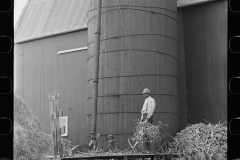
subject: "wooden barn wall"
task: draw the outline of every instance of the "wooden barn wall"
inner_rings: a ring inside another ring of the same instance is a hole
[[[26,102],[28,107],[31,109],[33,114],[39,117],[42,129],[46,133],[50,134],[50,125],[48,97],[48,93],[52,93],[55,90],[60,93],[59,105],[63,112],[64,116],[68,116],[69,120],[68,125],[69,136],[65,137],[73,142],[73,144],[85,143],[89,142],[86,138],[87,132],[87,118],[86,113],[88,89],[87,86],[87,60],[88,54],[87,50],[80,51],[62,54],[57,54],[58,51],[72,49],[87,46],[87,30],[75,32],[51,37],[15,44],[15,63],[16,65],[15,70],[16,74],[15,77],[17,81],[16,93],[20,94]]]
[[[180,29],[179,50],[179,54],[185,54],[185,73],[182,67],[184,66],[179,67],[180,73],[186,74],[186,86],[187,108],[187,122],[192,124],[193,123],[204,122],[204,119],[212,123],[216,123],[227,120],[227,1],[216,1],[180,9],[179,10],[180,16],[183,20],[183,34],[181,34],[181,26]],[[179,104],[181,108],[179,112],[180,116],[185,116],[185,113],[183,114],[185,107],[180,105],[185,105],[182,99]],[[180,63],[182,57],[182,64],[184,64],[184,56],[180,56]],[[181,41],[181,35],[184,36],[184,41]],[[179,85],[180,89],[184,89],[184,86]],[[180,77],[180,81],[185,79]],[[184,94],[184,91],[179,91],[183,94]],[[184,51],[182,51],[183,47],[184,45]]]
[[[185,128],[187,124],[187,110],[186,93],[186,81],[185,62],[185,57],[184,42],[183,23],[183,14],[181,9],[178,9],[178,49],[178,115],[179,113],[178,122],[178,129],[179,131]]]

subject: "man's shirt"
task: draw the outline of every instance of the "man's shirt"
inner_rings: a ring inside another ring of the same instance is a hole
[[[107,145],[107,149],[106,147],[105,151],[117,151],[119,148],[119,144],[118,143],[114,141],[113,143]]]
[[[155,100],[150,96],[146,98],[143,105],[141,112],[143,114],[147,114],[147,118],[150,118],[152,116],[155,109],[155,104],[156,106]]]

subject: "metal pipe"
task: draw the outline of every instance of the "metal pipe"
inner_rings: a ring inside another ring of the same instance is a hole
[[[95,35],[96,33],[95,48],[95,54],[94,65],[93,72],[94,70],[93,85],[93,105],[92,116],[91,135],[93,139],[94,135],[95,133],[96,135],[96,131],[97,115],[97,109],[98,91],[98,82],[99,66],[99,62],[100,44],[101,26],[101,14],[102,0],[98,0],[97,20],[96,30]]]
[[[122,114],[131,113],[129,114],[134,113],[140,114],[139,110],[138,112],[106,112],[98,113],[98,115],[109,114]],[[175,114],[179,115],[179,113],[170,112],[166,112],[162,111],[161,112],[157,112],[157,110],[153,112],[159,114],[157,113],[167,114],[165,113],[170,114]],[[93,114],[89,114],[86,116],[90,116]]]
[[[167,35],[157,33],[153,34],[147,33],[149,34],[144,34],[141,33],[137,34],[129,34],[128,37],[144,36],[159,36],[169,38],[176,41],[177,43],[177,38],[172,37]],[[114,39],[122,38],[126,37],[123,35],[119,36],[121,35],[117,36],[114,36],[102,39],[100,40],[103,41]],[[93,41],[92,42],[88,42],[87,46],[91,45],[91,44],[96,42]]]
[[[142,94],[110,94],[112,95],[108,94],[106,95],[100,95],[97,97],[107,97],[120,96],[137,96],[141,95],[142,97]],[[168,94],[155,94],[151,93],[151,95],[157,95],[155,96],[159,95],[170,96],[174,97],[178,97],[178,95]],[[88,99],[92,98],[94,97],[88,97]]]
[[[139,75],[134,74],[136,75],[126,75],[114,76],[110,76],[100,77],[97,79],[110,79],[113,78],[111,79],[118,78],[122,78],[131,77],[135,77]],[[141,76],[160,76],[169,77],[173,78],[178,79],[178,77],[173,75],[164,74],[160,74],[156,73],[157,74],[145,74]],[[93,80],[94,79],[88,79],[87,82],[89,82]]]
[[[131,5],[126,5],[122,4],[121,7],[122,8],[129,8],[130,9],[134,8],[138,8],[153,9],[166,10],[170,12],[176,13],[176,14],[178,13],[170,9],[168,9],[165,7],[151,7],[145,6]],[[110,5],[108,6],[104,6],[103,5],[102,10],[105,9],[112,8],[116,8],[119,6],[114,5],[116,6]],[[97,8],[92,8],[94,9],[91,9],[87,12],[90,12],[96,9]]]
[[[121,6],[121,10],[125,10],[123,9],[128,10],[135,10],[149,13],[153,14],[157,14],[161,15],[166,16],[169,18],[174,20],[177,21],[177,20],[172,17],[167,15],[167,14],[160,13],[155,11],[150,11],[141,9],[127,8],[122,8]],[[102,12],[103,15],[104,13],[116,10],[118,10],[118,8],[116,9],[109,9]],[[87,23],[87,25],[89,21],[95,17],[94,15],[93,17],[91,17]],[[175,11],[174,13],[176,13]]]
[[[177,57],[175,57],[171,55],[164,52],[156,51],[149,50],[137,49],[131,49],[134,51],[139,51],[141,52],[136,52],[134,53],[146,52],[160,54],[171,57],[177,60],[178,60]],[[112,50],[108,51],[102,52],[99,54],[107,54],[113,52],[114,52],[129,51],[127,50],[129,49],[120,49],[122,50],[118,50],[110,51]],[[93,55],[89,57],[88,57],[87,61],[90,61],[88,60],[94,57],[94,55]],[[96,42],[92,42],[90,43],[94,43]],[[100,40],[103,41],[105,40]],[[109,39],[111,39],[110,37]]]

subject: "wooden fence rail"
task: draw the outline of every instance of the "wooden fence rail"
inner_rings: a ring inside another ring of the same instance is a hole
[[[60,93],[56,93],[56,91],[53,91],[53,94],[48,94],[49,102],[50,117],[51,129],[52,140],[54,149],[54,160],[56,160],[58,156],[57,156],[59,152],[60,158],[64,157],[63,156],[63,147],[61,141],[61,135],[65,133],[65,128],[60,128],[59,119],[59,117],[63,116],[62,110],[59,111],[59,108],[58,101],[60,97]]]

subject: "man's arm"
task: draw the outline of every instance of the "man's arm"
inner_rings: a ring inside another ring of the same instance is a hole
[[[119,145],[116,141],[115,143],[115,147],[114,150],[119,150]]]
[[[141,114],[145,114],[146,112],[146,106],[144,104],[141,111]]]
[[[140,122],[144,121],[143,120],[143,113],[141,116]]]
[[[106,149],[103,151],[108,152],[109,150],[109,145],[107,145]]]
[[[154,99],[150,99],[148,103],[148,108],[147,119],[150,119],[153,114],[153,113],[155,109],[155,100]]]

